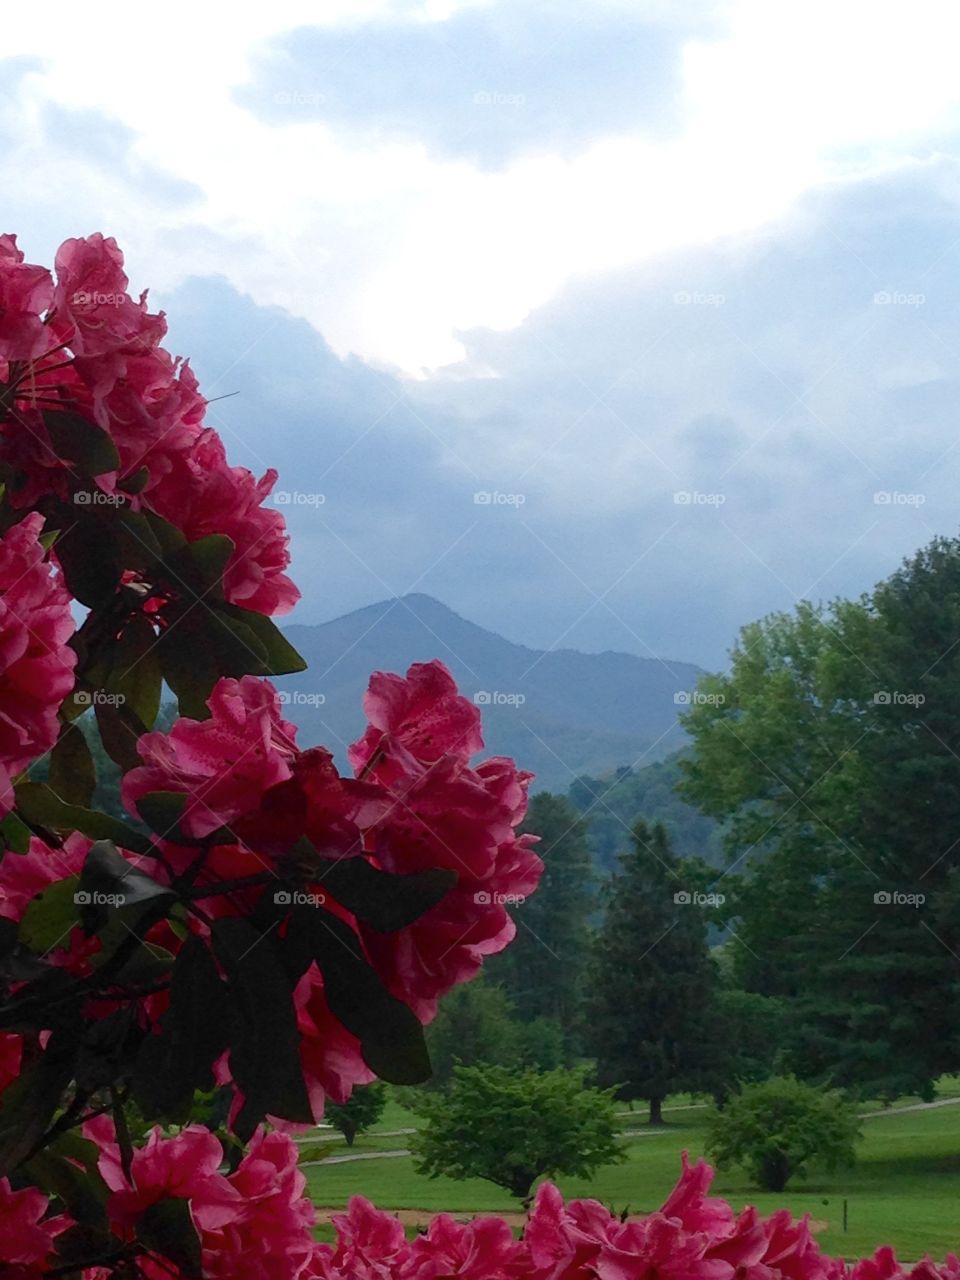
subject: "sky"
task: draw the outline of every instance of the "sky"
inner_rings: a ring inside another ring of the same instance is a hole
[[[77,7],[51,0],[5,22],[0,69],[0,164],[5,222],[32,261],[50,261],[63,238],[102,229],[123,246],[132,283],[168,312],[171,349],[191,356],[233,460],[256,471],[280,470],[275,500],[288,511],[302,622],[318,622],[391,595],[426,591],[473,620],[531,646],[623,650],[721,667],[741,625],[801,600],[861,594],[934,535],[956,533],[960,230],[960,9],[946,1],[703,0],[490,0],[416,4],[361,0],[231,5],[164,4],[162,23],[127,3]]]

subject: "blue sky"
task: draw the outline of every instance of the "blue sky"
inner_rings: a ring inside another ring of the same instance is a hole
[[[924,0],[910,6],[730,3],[607,3],[325,4],[238,5],[228,30],[214,13],[175,1],[147,42],[132,9],[109,2],[95,25],[70,10],[18,15],[0,63],[0,124],[6,224],[36,260],[49,259],[61,238],[102,228],[126,248],[132,282],[169,310],[172,348],[192,356],[209,396],[225,396],[209,412],[238,463],[280,467],[307,623],[407,590],[427,591],[475,620],[531,645],[621,649],[720,666],[740,624],[801,599],[860,593],[935,533],[956,532],[960,229],[960,96],[952,60],[960,19],[953,5]]]

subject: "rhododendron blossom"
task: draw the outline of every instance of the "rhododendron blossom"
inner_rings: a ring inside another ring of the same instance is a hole
[[[67,643],[74,631],[69,595],[51,571],[39,538],[44,523],[40,514],[30,514],[0,537],[0,746],[0,815],[9,811],[12,803],[12,781],[17,774],[55,743],[58,730],[57,712],[60,704],[72,688],[76,656]]]

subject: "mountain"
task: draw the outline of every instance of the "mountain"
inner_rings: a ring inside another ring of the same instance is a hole
[[[308,662],[308,671],[276,680],[287,700],[285,714],[299,726],[301,745],[326,744],[343,763],[346,746],[363,731],[362,696],[372,670],[404,671],[413,662],[440,658],[449,668],[464,694],[481,704],[487,753],[508,755],[538,775],[534,788],[564,791],[580,774],[603,775],[620,766],[660,759],[683,744],[676,698],[693,688],[702,671],[691,664],[641,658],[624,653],[587,654],[568,649],[542,651],[521,646],[466,620],[429,595],[411,594],[374,604],[320,625],[290,625],[285,634]]]

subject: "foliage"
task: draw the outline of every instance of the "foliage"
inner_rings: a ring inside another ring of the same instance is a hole
[[[385,1086],[378,1082],[372,1082],[368,1085],[356,1087],[350,1096],[344,1103],[327,1105],[325,1116],[343,1135],[347,1145],[352,1146],[358,1133],[365,1132],[379,1122],[388,1098]]]
[[[678,792],[678,786],[683,778],[680,762],[686,752],[676,752],[662,760],[639,768],[621,767],[610,775],[597,778],[586,775],[576,778],[568,790],[568,800],[582,816],[587,826],[587,840],[595,865],[607,873],[616,869],[618,856],[630,838],[630,832],[639,818],[651,825],[660,822],[667,832],[672,846],[680,856],[698,856],[715,867],[723,864],[722,830],[715,819],[701,812]]]
[[[524,830],[536,833],[541,838],[537,850],[545,865],[537,894],[512,910],[518,932],[513,944],[489,965],[490,976],[505,986],[522,1021],[547,1018],[561,1025],[568,1057],[572,1059],[577,1037],[584,968],[589,947],[589,921],[596,904],[596,885],[584,823],[565,799],[543,791],[533,796]]]
[[[860,602],[838,601],[826,610],[805,605],[746,627],[734,652],[729,676],[706,679],[685,720],[696,749],[684,763],[686,795],[728,824],[728,850],[738,869],[729,881],[728,914],[737,924],[737,977],[750,990],[786,998],[791,1006],[790,1065],[801,1075],[892,1098],[907,1092],[930,1096],[934,1079],[960,1062],[960,993],[951,956],[960,946],[960,866],[955,836],[960,813],[960,673],[955,642],[960,619],[960,541],[937,539]]]
[[[674,856],[662,825],[651,829],[639,821],[634,829],[634,851],[621,857],[621,871],[610,879],[603,896],[606,913],[596,938],[588,979],[586,1011],[601,1084],[616,1086],[621,1097],[649,1099],[651,1124],[659,1122],[661,1103],[669,1092],[707,1087],[715,1075],[718,1039],[704,1033],[714,1014],[717,975],[707,947],[705,909],[698,899],[702,868],[690,868]]]
[[[746,1168],[755,1184],[765,1190],[781,1192],[792,1176],[805,1176],[811,1165],[831,1170],[853,1164],[861,1125],[855,1107],[836,1091],[825,1091],[790,1077],[772,1077],[766,1081],[745,1085],[712,1118],[707,1147],[721,1169],[737,1164]]]
[[[589,1174],[593,1169],[620,1158],[612,1093],[586,1087],[585,1070],[540,1072],[533,1069],[515,1070],[501,1066],[456,1066],[450,1086],[444,1091],[424,1096],[422,1105],[427,1124],[412,1142],[420,1171],[432,1176],[445,1174],[455,1178],[482,1177],[522,1198],[528,1195],[537,1177],[562,1173]]]
[[[414,664],[405,676],[374,673],[364,704],[370,724],[348,751],[354,775],[341,775],[325,748],[300,749],[269,676],[300,671],[304,663],[271,619],[296,603],[283,517],[267,500],[276,477],[230,466],[190,367],[164,350],[165,318],[131,295],[117,244],[97,235],[60,246],[55,275],[24,260],[12,236],[0,236],[0,626],[3,632],[0,747],[0,1262],[21,1280],[38,1275],[294,1277],[315,1273],[314,1216],[289,1136],[266,1128],[267,1118],[308,1125],[374,1077],[413,1084],[430,1076],[423,1030],[444,995],[508,943],[514,930],[504,903],[533,893],[542,867],[521,824],[529,778],[504,758],[470,764],[482,745],[478,713],[440,662]],[[177,696],[177,719],[160,712],[163,684]]]

